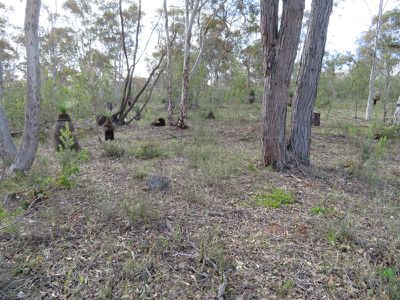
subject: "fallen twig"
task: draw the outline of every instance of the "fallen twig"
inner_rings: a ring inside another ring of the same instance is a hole
[[[221,285],[219,286],[217,296],[218,300],[224,300],[223,296],[225,292],[226,288],[228,285],[228,281],[226,276],[224,272],[223,274],[223,281]]]
[[[33,200],[25,212],[26,213],[24,213],[18,217],[12,222],[8,224],[1,227],[0,226],[0,231],[10,227],[14,225],[20,221],[25,217],[31,212],[34,205],[36,203],[41,199],[42,199],[42,196],[40,195]],[[50,192],[54,190],[56,188],[53,188],[49,190],[46,192]]]

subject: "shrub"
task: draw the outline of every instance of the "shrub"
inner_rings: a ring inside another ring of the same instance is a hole
[[[147,160],[158,158],[162,156],[162,152],[161,148],[158,144],[150,142],[142,145],[133,152],[134,156],[140,159]]]
[[[101,155],[104,157],[113,158],[117,158],[122,157],[125,153],[125,149],[120,145],[112,141],[106,141],[101,145],[102,151]]]

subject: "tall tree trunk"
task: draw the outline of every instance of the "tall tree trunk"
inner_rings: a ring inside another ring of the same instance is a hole
[[[167,65],[167,74],[166,72],[167,78],[167,97],[168,109],[167,107],[168,113],[168,125],[172,126],[174,125],[173,114],[174,103],[173,100],[173,85],[171,57],[170,35],[169,32],[168,15],[167,4],[167,0],[164,0],[164,4],[165,24],[166,37]]]
[[[286,153],[285,128],[287,109],[287,102],[289,87],[301,31],[301,25],[304,9],[304,1],[300,0],[289,0],[283,1],[283,5],[282,16],[279,31],[278,28],[279,19],[278,14],[279,0],[261,0],[261,25],[260,23],[262,39],[264,72],[264,84],[262,114],[262,156],[264,165],[270,165],[279,171],[286,167]]]
[[[311,125],[311,119],[314,107],[324,52],[330,15],[332,10],[333,0],[313,0],[307,35],[302,55],[300,67],[298,75],[295,97],[293,104],[292,122],[291,127],[290,148],[293,152],[294,156],[307,166],[310,161]]]
[[[185,37],[184,56],[184,60],[182,76],[182,85],[180,105],[179,114],[177,124],[178,128],[186,128],[187,112],[187,108],[189,89],[189,75],[190,53],[192,30],[194,20],[199,8],[199,4],[200,0],[195,0],[194,6],[193,6],[191,14],[189,14],[189,0],[185,0]]]
[[[0,155],[4,160],[7,164],[11,164],[16,154],[16,147],[12,140],[9,127],[7,118],[3,109],[3,103],[4,105],[3,98],[3,62],[0,58]]]
[[[383,123],[386,123],[387,111],[387,99],[389,99],[390,85],[390,75],[391,71],[387,61],[386,63],[385,74],[385,90],[382,102],[383,106]]]
[[[12,171],[26,171],[30,169],[33,163],[38,146],[39,126],[40,104],[40,88],[41,84],[40,79],[39,54],[38,35],[38,27],[41,3],[41,0],[27,0],[25,14],[25,39],[27,59],[27,100],[25,116],[25,122],[22,142],[20,146],[15,160],[9,169]]]
[[[365,118],[366,120],[370,120],[372,113],[373,106],[374,88],[374,84],[376,76],[377,53],[378,44],[380,32],[381,30],[382,20],[383,0],[380,0],[379,6],[378,19],[377,25],[374,42],[373,57],[369,83],[369,93],[367,105]]]

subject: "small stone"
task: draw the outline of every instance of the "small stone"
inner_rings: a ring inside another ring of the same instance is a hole
[[[27,295],[23,292],[21,291],[17,293],[16,298],[18,300],[22,299],[26,299],[27,297]]]
[[[160,175],[154,174],[155,175],[150,175],[147,182],[147,186],[150,191],[163,190],[164,190],[168,189],[170,181],[168,178],[168,177]]]

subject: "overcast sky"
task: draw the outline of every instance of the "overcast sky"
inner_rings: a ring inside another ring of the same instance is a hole
[[[349,51],[354,52],[357,45],[357,40],[362,32],[368,30],[371,25],[371,18],[378,13],[379,0],[340,0],[339,4],[334,10],[330,20],[326,50],[330,52],[337,52]],[[154,19],[156,10],[162,8],[163,0],[146,0],[141,2],[146,15],[143,24],[145,26],[141,44],[145,44],[148,35],[151,29],[151,24]],[[7,5],[14,6],[15,10],[10,18],[15,25],[23,26],[25,1],[17,0],[2,0]],[[400,0],[384,0],[384,12],[400,6]],[[42,0],[42,3],[51,7],[57,2],[59,10],[62,9],[62,0]],[[146,67],[144,62],[136,67],[141,76],[146,73]],[[175,3],[183,3],[183,0],[168,0],[168,4]],[[311,0],[306,0],[306,9],[310,8]],[[41,18],[41,25],[44,25],[45,20]],[[151,43],[147,50],[152,50]]]

